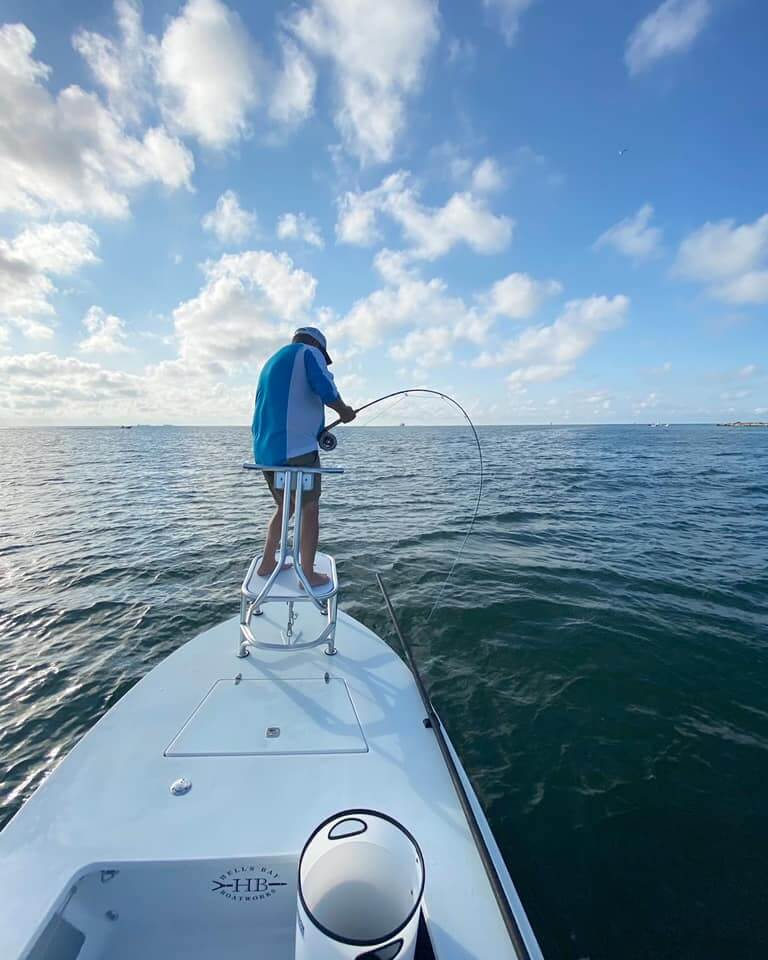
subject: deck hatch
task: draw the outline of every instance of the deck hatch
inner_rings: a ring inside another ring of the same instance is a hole
[[[337,678],[311,678],[280,681],[265,679],[243,680],[235,684],[231,678],[218,680],[166,749],[166,755],[178,757],[334,754],[367,752],[367,746],[345,680]]]

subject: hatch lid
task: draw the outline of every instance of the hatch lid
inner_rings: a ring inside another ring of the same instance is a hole
[[[234,756],[331,754],[367,752],[368,748],[345,681],[339,678],[321,679],[314,678],[285,680],[255,679],[235,680],[230,678],[218,680],[166,749],[165,756]]]

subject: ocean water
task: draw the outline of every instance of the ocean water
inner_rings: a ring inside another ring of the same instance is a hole
[[[381,570],[442,717],[474,781],[547,959],[765,958],[768,946],[768,430],[673,426],[667,429],[624,427],[481,427],[486,466],[484,494],[473,535],[430,622],[427,617],[472,513],[479,472],[470,431],[456,427],[373,427],[341,430],[339,449],[324,462],[345,465],[347,476],[325,482],[322,545],[339,559],[343,608],[392,641],[373,574]],[[261,479],[238,468],[249,455],[249,432],[244,428],[9,429],[0,431],[0,821],[6,822],[83,733],[152,666],[196,633],[237,613],[239,584],[250,557],[259,549],[270,500]]]

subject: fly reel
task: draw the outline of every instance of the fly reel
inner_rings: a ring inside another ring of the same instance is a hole
[[[321,432],[318,438],[318,444],[321,450],[325,452],[330,452],[336,449],[338,442],[337,437],[330,430],[326,429]]]

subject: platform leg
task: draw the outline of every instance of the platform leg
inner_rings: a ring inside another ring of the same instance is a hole
[[[303,572],[302,561],[300,551],[302,520],[303,484],[303,474],[300,470],[296,475],[295,513],[293,534],[292,555],[295,570]]]
[[[331,629],[328,639],[328,643],[324,653],[329,656],[336,655],[337,651],[335,645],[335,630],[337,614],[337,597],[335,596],[327,601],[328,624]]]
[[[244,658],[248,656],[248,646],[243,637],[242,626],[246,625],[248,621],[247,606],[247,602],[246,597],[241,595],[240,612],[240,624],[238,634],[238,642],[236,656],[239,658]]]

